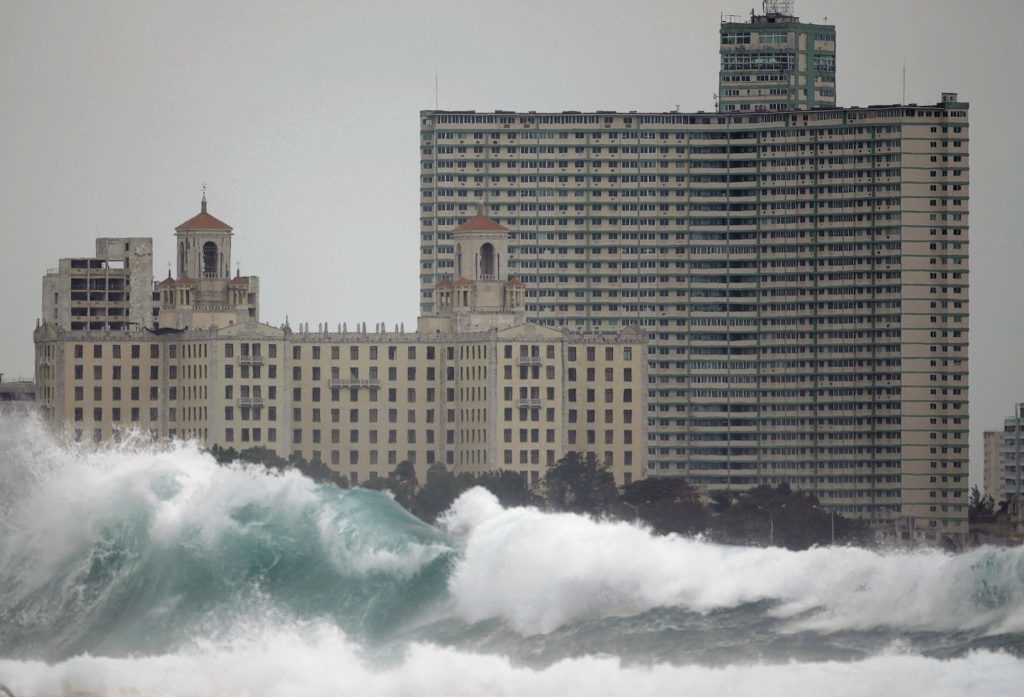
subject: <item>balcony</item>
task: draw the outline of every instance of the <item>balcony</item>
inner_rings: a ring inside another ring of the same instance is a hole
[[[541,407],[541,400],[538,398],[522,398],[518,400],[518,407],[522,409],[523,408],[536,409]]]
[[[264,401],[262,397],[240,397],[238,402],[240,407],[259,407],[263,406]]]
[[[542,361],[541,357],[537,356],[519,356],[517,360],[517,365],[524,366],[541,365]]]
[[[264,357],[260,355],[254,355],[244,356],[244,355],[239,357],[239,365],[262,365],[264,362]]]
[[[364,388],[377,389],[380,385],[380,381],[376,379],[342,378],[334,378],[329,380],[329,386],[332,388]]]

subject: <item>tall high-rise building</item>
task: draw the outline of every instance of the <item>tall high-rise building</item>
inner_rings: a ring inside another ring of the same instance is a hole
[[[934,104],[776,111],[736,110],[719,113],[516,112],[421,111],[421,312],[434,311],[438,284],[455,277],[455,243],[449,230],[471,218],[478,204],[509,230],[508,268],[526,284],[526,315],[535,322],[590,331],[639,324],[650,334],[648,474],[681,475],[713,490],[741,490],[763,483],[784,483],[816,493],[829,508],[896,527],[915,538],[966,532],[969,133],[968,105],[949,92]]]
[[[721,112],[744,111],[782,111],[836,106],[836,34],[834,25],[805,23],[793,14],[793,0],[763,0],[764,14],[758,15],[752,11],[749,20],[737,17],[723,17],[720,30],[720,62],[718,108]]]

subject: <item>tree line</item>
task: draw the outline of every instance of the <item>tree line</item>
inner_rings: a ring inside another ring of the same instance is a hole
[[[570,452],[547,469],[539,497],[519,472],[504,470],[480,473],[453,472],[440,463],[429,466],[424,483],[418,480],[415,467],[408,461],[402,461],[386,476],[359,483],[362,488],[391,491],[397,503],[425,522],[432,523],[466,490],[479,485],[493,493],[504,507],[534,505],[547,509],[643,523],[658,534],[704,535],[707,540],[728,544],[770,544],[796,550],[827,544],[871,544],[874,535],[865,521],[848,518],[825,509],[814,495],[791,489],[786,483],[776,487],[762,485],[740,494],[721,490],[706,498],[682,477],[648,477],[617,488],[611,470],[597,460],[593,453]],[[347,478],[318,460],[306,461],[297,454],[286,459],[265,448],[252,448],[239,452],[214,446],[210,452],[221,462],[246,461],[262,464],[272,469],[294,468],[315,481],[349,487]]]

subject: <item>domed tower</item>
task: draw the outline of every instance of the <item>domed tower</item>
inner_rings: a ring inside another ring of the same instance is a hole
[[[207,212],[207,201],[205,191],[202,196],[200,213],[176,227],[177,257],[177,278],[188,277],[194,279],[230,279],[230,272],[232,228]]]
[[[522,282],[508,276],[508,228],[484,215],[481,206],[476,216],[452,230],[452,235],[455,251],[455,280],[444,279],[435,284],[436,309],[433,314],[420,317],[420,331],[471,331],[514,326],[525,321],[525,288]]]
[[[221,327],[240,322],[259,319],[259,279],[255,276],[231,276],[231,256],[232,228],[209,213],[204,190],[199,213],[175,228],[177,268],[177,280],[168,278],[158,286],[159,327],[179,329],[216,326]]]
[[[507,267],[508,255],[508,229],[485,215],[480,210],[475,217],[453,229],[452,234],[455,247],[455,277],[473,281],[506,281],[508,277]]]

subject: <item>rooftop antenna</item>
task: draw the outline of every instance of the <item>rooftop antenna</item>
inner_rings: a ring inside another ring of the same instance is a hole
[[[439,96],[438,98],[439,90],[439,85],[438,72],[435,68],[435,111],[439,110]]]
[[[906,104],[906,64],[904,59],[902,73],[902,99],[901,104]]]
[[[206,212],[207,206],[206,191],[207,193],[207,184],[205,180],[201,184],[202,193],[201,204],[201,208],[202,212]]]

